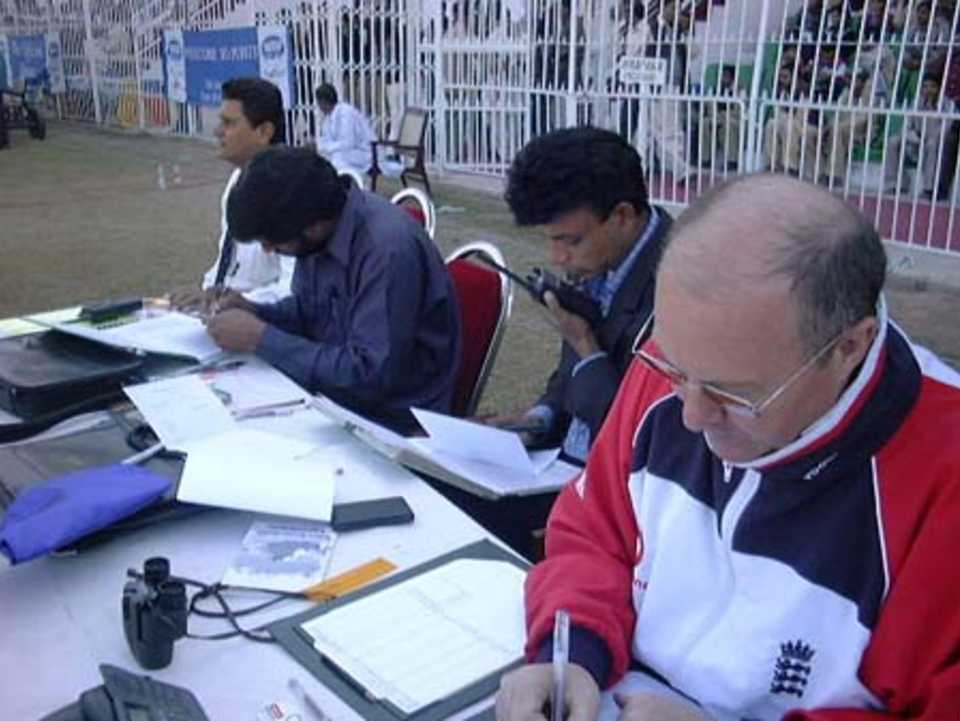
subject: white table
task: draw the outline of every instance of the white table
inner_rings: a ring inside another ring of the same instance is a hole
[[[37,719],[76,699],[83,690],[101,683],[97,664],[107,662],[142,674],[126,644],[121,617],[121,596],[127,568],[140,568],[145,558],[159,554],[168,557],[174,574],[209,582],[217,580],[240,548],[241,539],[256,514],[216,510],[186,519],[155,526],[117,538],[74,557],[48,557],[0,572],[0,707],[3,719]],[[340,534],[329,572],[333,575],[381,555],[405,568],[488,536],[483,529],[414,475],[390,462],[312,413],[252,421],[264,429],[350,448],[362,473],[347,469],[337,488],[337,503],[402,494],[416,514],[414,524]],[[355,720],[358,716],[277,646],[238,638],[222,641],[179,640],[170,667],[149,674],[158,679],[191,688],[213,721],[255,720],[257,710],[271,700],[293,700],[286,681],[294,675],[335,721]],[[288,616],[308,606],[293,600],[266,614],[241,620],[248,627],[266,620]],[[226,623],[190,617],[190,632],[202,633],[228,630]]]

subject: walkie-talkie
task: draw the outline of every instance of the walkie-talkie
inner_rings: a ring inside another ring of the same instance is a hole
[[[602,314],[598,303],[572,284],[561,279],[549,272],[535,266],[528,275],[523,277],[479,254],[476,258],[492,268],[505,274],[529,292],[536,302],[546,305],[544,296],[547,291],[552,292],[563,309],[584,319],[592,328],[598,326],[602,320]]]

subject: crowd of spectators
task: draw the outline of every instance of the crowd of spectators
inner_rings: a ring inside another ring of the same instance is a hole
[[[778,58],[773,95],[781,102],[764,122],[764,156],[769,168],[842,186],[856,147],[860,150],[858,157],[883,163],[884,190],[943,198],[948,197],[957,165],[957,140],[960,124],[955,112],[960,95],[960,67],[957,56],[960,16],[956,0],[809,0],[786,21]]]

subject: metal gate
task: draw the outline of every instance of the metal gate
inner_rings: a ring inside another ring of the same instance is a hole
[[[431,111],[427,158],[452,170],[503,176],[516,153],[532,136],[560,127],[591,123],[619,132],[637,147],[645,162],[653,201],[684,206],[698,193],[732,174],[770,168],[820,183],[864,209],[887,238],[934,250],[960,253],[958,160],[960,115],[949,97],[960,98],[960,5],[942,0],[905,0],[897,3],[791,0],[0,0],[0,31],[19,33],[60,31],[69,91],[56,97],[59,112],[68,117],[191,135],[212,133],[216,111],[169,101],[162,96],[162,29],[193,29],[280,23],[291,28],[297,101],[288,116],[288,141],[303,145],[317,136],[320,120],[312,93],[325,80],[371,118],[380,137],[395,135],[401,110],[411,104]],[[927,87],[923,76],[936,68],[944,80]]]

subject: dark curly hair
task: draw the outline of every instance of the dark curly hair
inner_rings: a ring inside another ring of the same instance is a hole
[[[334,167],[325,159],[306,149],[273,146],[258,153],[243,171],[229,197],[227,205],[227,218],[230,235],[237,241],[244,242],[261,239],[273,244],[286,242],[296,238],[307,228],[320,221],[338,219],[346,202],[348,190]]]
[[[532,139],[517,155],[510,169],[505,198],[519,226],[538,225],[552,222],[561,215],[586,207],[601,219],[605,219],[620,202],[630,202],[638,213],[649,209],[643,166],[639,154],[625,139],[613,132],[590,127],[581,127],[558,130]]]

